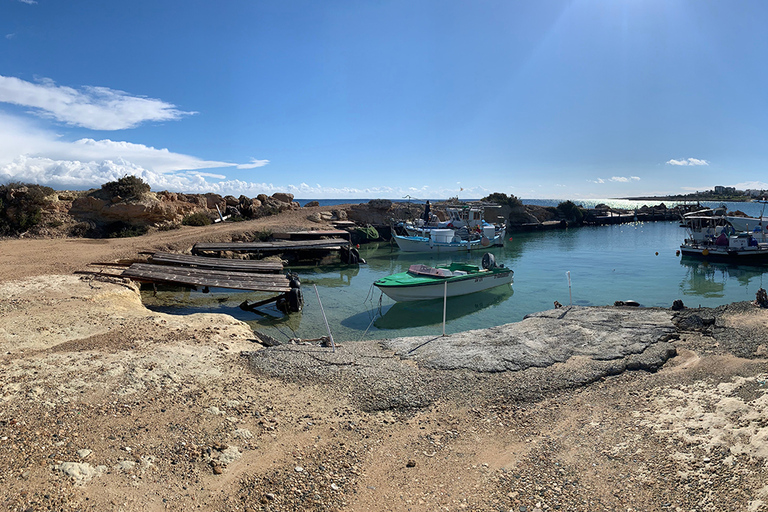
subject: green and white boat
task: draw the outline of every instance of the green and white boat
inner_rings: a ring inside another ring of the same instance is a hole
[[[408,271],[395,274],[385,277],[374,282],[375,286],[392,299],[399,302],[442,298],[446,293],[448,297],[468,294],[512,283],[514,272],[509,268],[496,264],[493,254],[487,253],[482,258],[482,267],[461,263],[454,263],[432,267],[424,265],[411,265]]]

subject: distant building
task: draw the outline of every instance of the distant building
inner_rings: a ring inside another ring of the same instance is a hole
[[[714,189],[714,194],[719,195],[735,195],[736,191],[735,187],[715,186]]]

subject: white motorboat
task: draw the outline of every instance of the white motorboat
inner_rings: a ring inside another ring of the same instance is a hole
[[[464,207],[448,207],[444,209],[449,219],[440,222],[433,213],[429,222],[425,222],[424,219],[418,219],[413,222],[407,222],[402,225],[406,232],[410,236],[427,236],[435,229],[449,229],[460,230],[465,227],[467,232],[482,232],[486,234],[489,227],[494,227],[494,234],[500,234],[503,236],[505,229],[505,223],[493,224],[489,223],[484,219],[486,206],[468,206]]]
[[[450,252],[469,251],[479,249],[484,249],[493,246],[502,246],[504,237],[503,234],[493,234],[491,237],[485,234],[474,236],[465,240],[456,235],[455,231],[450,229],[438,229],[432,231],[430,236],[406,236],[392,235],[398,246],[403,252]]]

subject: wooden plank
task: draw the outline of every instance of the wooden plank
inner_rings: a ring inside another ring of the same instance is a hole
[[[150,259],[151,263],[169,264],[202,268],[228,270],[244,272],[283,272],[283,265],[279,262],[271,262],[251,260],[242,260],[222,258],[215,258],[173,253],[158,252],[153,254]]]
[[[284,275],[274,274],[256,274],[252,273],[219,271],[186,267],[174,267],[166,265],[159,265],[136,263],[123,272],[122,276],[145,281],[181,284],[192,286],[201,286],[285,293],[291,290],[288,278]]]
[[[274,239],[287,240],[297,240],[295,241],[303,240],[318,239],[321,237],[349,237],[349,232],[344,230],[334,229],[336,230],[295,231],[275,233],[271,234]]]
[[[320,249],[327,249],[338,248],[341,246],[349,246],[350,242],[347,240],[337,239],[297,241],[290,241],[292,240],[269,242],[242,242],[220,243],[198,243],[194,245],[193,252],[206,251],[222,252],[222,251],[245,252],[275,252],[287,250]]]

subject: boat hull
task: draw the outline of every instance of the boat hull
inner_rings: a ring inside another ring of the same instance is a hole
[[[701,259],[715,261],[732,262],[736,263],[743,262],[768,262],[768,248],[764,247],[735,250],[725,247],[713,247],[681,245],[681,254],[685,256],[695,257]]]
[[[436,279],[432,282],[407,286],[403,285],[389,286],[373,283],[385,294],[394,300],[399,302],[434,299],[443,297],[446,292],[449,297],[469,294],[513,283],[513,272],[510,268],[509,270],[484,274],[476,274],[445,279]]]
[[[404,236],[394,235],[395,240],[401,251],[408,252],[429,252],[438,253],[468,251],[474,250],[485,249],[491,246],[499,246],[503,245],[503,235],[500,234],[491,239],[485,237],[486,245],[483,244],[483,239],[460,241],[462,242],[440,242],[434,241],[431,237],[415,236]]]

